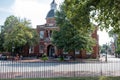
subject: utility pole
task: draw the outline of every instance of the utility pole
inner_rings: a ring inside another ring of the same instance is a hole
[[[108,46],[106,42],[106,53],[105,62],[107,62],[107,56]]]
[[[117,43],[118,35],[116,34],[114,34],[114,39],[115,51],[115,57],[117,57],[117,52],[116,54],[117,47]]]

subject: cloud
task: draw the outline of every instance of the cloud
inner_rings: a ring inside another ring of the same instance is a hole
[[[33,27],[36,28],[36,25],[39,25],[47,23],[46,22],[46,20],[45,19],[47,14],[50,9],[50,3],[53,1],[51,0],[52,1],[44,0],[15,0],[15,2],[13,6],[12,7],[14,14],[14,15],[22,18],[26,18],[30,20],[31,20]],[[59,4],[61,1],[60,0],[56,0],[57,3]]]
[[[7,8],[2,8],[1,6],[0,11],[0,12],[9,13],[13,13],[12,10],[12,8],[6,9]]]
[[[102,45],[108,43],[113,39],[109,37],[108,33],[104,30],[102,31],[98,31],[99,37],[99,44]]]
[[[26,18],[30,20],[31,20],[32,24],[35,29],[36,25],[40,24],[44,24],[45,22],[45,20],[46,14],[49,9],[49,7],[45,7],[49,5],[45,4],[43,5],[42,3],[38,3],[38,0],[16,0],[13,6],[14,15],[18,16],[22,18]]]

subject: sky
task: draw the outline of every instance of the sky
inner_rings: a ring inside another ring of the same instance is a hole
[[[31,21],[33,28],[36,28],[36,25],[41,25],[46,23],[46,20],[45,19],[47,14],[50,9],[50,3],[53,1],[51,0],[0,0],[0,25],[3,25],[6,18],[11,15],[14,15],[21,18],[27,18],[28,20],[32,20]],[[99,43],[100,45],[108,43],[110,40],[110,38],[109,38],[107,33],[104,31],[100,32],[102,31],[98,31],[99,39]],[[62,0],[55,0],[58,5],[57,4],[57,8],[59,8],[59,5],[64,1]]]

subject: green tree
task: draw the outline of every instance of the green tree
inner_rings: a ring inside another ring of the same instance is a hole
[[[109,37],[114,37],[115,33],[114,34],[113,30],[110,30],[108,33]]]
[[[120,43],[119,41],[117,47],[115,51],[116,55],[119,55],[120,55]],[[117,57],[118,56],[116,56],[116,57]]]
[[[4,51],[3,42],[4,44],[4,35],[2,29],[3,26],[1,26],[0,39],[0,52]]]
[[[5,34],[4,41],[4,48],[9,51],[11,51],[13,46],[16,48],[14,49],[16,53],[20,53],[23,48],[23,47],[27,45],[28,46],[34,46],[34,44],[37,44],[39,40],[39,38],[36,30],[32,29],[30,25],[30,22],[25,19],[15,18],[17,17],[11,16],[7,18],[4,25],[5,26],[4,29],[5,32],[3,33]]]
[[[102,53],[106,53],[106,49],[109,48],[108,45],[104,44],[101,46],[100,47],[100,52]]]
[[[116,54],[120,54],[120,34],[119,33],[115,33],[112,28],[108,33],[109,33],[109,37],[112,37],[114,40],[115,52]]]
[[[3,31],[7,33],[11,32],[14,26],[18,24],[19,22],[18,18],[12,15],[8,17],[7,17],[4,23],[4,26]]]
[[[92,23],[96,22],[101,30],[106,29],[104,30],[108,31],[111,29],[111,31],[109,33],[110,36],[113,36],[114,34],[118,36],[117,38],[117,42],[115,42],[117,46],[118,45],[119,46],[119,44],[117,44],[120,40],[120,7],[119,3],[120,5],[120,0],[66,0],[64,1],[65,7],[65,12],[67,17],[70,21],[75,27],[79,27],[80,29],[84,29],[86,33],[87,29],[91,28],[90,22],[91,23]],[[118,48],[116,51],[119,52],[119,47]]]
[[[52,38],[53,38],[52,40],[53,44],[57,46],[59,49],[63,49],[65,52],[69,52],[71,51],[75,52],[75,50],[84,50],[84,49],[88,51],[92,50],[92,47],[95,41],[92,39],[91,34],[93,32],[93,28],[88,30],[87,34],[86,32],[85,34],[84,31],[80,31],[82,30],[78,28],[73,25],[72,26],[72,22],[71,24],[69,20],[66,16],[66,12],[65,14],[64,7],[65,7],[64,4],[62,4],[59,11],[57,11],[56,16],[56,22],[58,27],[59,25],[59,29],[58,31],[54,31],[53,34]]]
[[[93,20],[98,23],[99,27],[102,29],[106,28],[104,29],[108,30],[111,26],[114,32],[119,32],[120,30],[120,7],[119,3],[120,5],[120,0],[66,0],[64,1],[65,5],[65,11],[67,15],[67,18],[69,18],[70,22],[74,24],[73,25],[80,27],[84,27],[83,26],[88,28],[90,24],[91,21]]]

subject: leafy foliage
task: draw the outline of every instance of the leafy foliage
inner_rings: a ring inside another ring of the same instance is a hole
[[[117,34],[112,30],[109,31],[109,36],[112,37],[113,37],[114,41],[115,49],[115,53],[118,55],[120,55],[120,34],[118,32]],[[117,56],[116,55],[116,57],[117,57]]]
[[[93,21],[97,22],[101,29],[105,29],[104,28],[107,30],[111,27],[113,28],[114,32],[119,32],[120,28],[119,26],[120,26],[120,0],[71,0],[73,1],[69,0],[66,0],[64,1],[65,5],[65,11],[67,14],[67,18],[69,18],[71,23],[76,26],[81,27],[83,26],[88,28],[89,26],[90,28],[90,19],[95,20]]]
[[[67,15],[67,17],[73,25],[74,26],[80,29],[82,30],[80,31],[88,32],[89,28],[91,30],[92,29],[91,26],[92,28],[90,21],[90,15],[89,17],[90,13],[90,9],[88,5],[87,6],[88,2],[87,1],[89,0],[71,0],[73,1],[69,0],[65,0],[64,4],[65,2],[65,12]]]
[[[0,52],[3,51],[4,51],[3,43],[4,43],[3,35],[4,34],[0,33]]]
[[[115,47],[116,45],[115,53],[119,55],[120,55],[120,38],[117,38],[115,41],[115,45],[116,43]]]
[[[47,59],[48,61],[48,58],[46,54],[43,54],[41,59],[45,62]]]
[[[116,41],[120,42],[120,7],[119,3],[120,5],[120,0],[66,0],[64,1],[65,7],[65,12],[67,15],[67,17],[74,26],[80,28],[80,29],[85,31],[86,33],[88,29],[91,29],[91,27],[90,23],[94,23],[96,22],[101,30],[106,29],[104,30],[109,31],[109,33],[109,35],[113,37],[115,35],[119,36],[118,37],[118,40]],[[117,52],[119,52],[119,48],[118,47]],[[84,25],[84,29],[83,27]],[[110,31],[108,30],[112,30]]]
[[[93,49],[90,47],[92,47],[95,41],[92,39],[91,34],[93,30],[92,30],[93,28],[86,33],[77,27],[76,27],[71,23],[70,22],[68,18],[65,16],[68,14],[66,14],[64,9],[65,5],[63,4],[62,6],[61,4],[60,11],[57,11],[56,16],[56,22],[58,27],[59,25],[59,31],[54,31],[53,34],[53,41],[52,39],[53,44],[54,44],[60,49],[65,49],[63,50],[68,52],[70,51],[81,50],[85,49],[89,51],[89,50]]]
[[[16,51],[19,52],[21,48],[22,49],[25,45],[32,46],[36,43],[38,43],[39,39],[38,41],[39,38],[37,32],[30,27],[30,22],[25,19],[23,19],[23,20],[19,18],[18,20],[18,18],[13,16],[9,16],[6,20],[4,26],[4,32],[5,36],[4,39],[4,44],[3,44],[5,49],[8,49],[6,50],[11,51],[13,46],[14,46]]]
[[[100,52],[102,53],[106,53],[106,49],[109,48],[108,45],[104,44],[101,46],[100,47]]]

